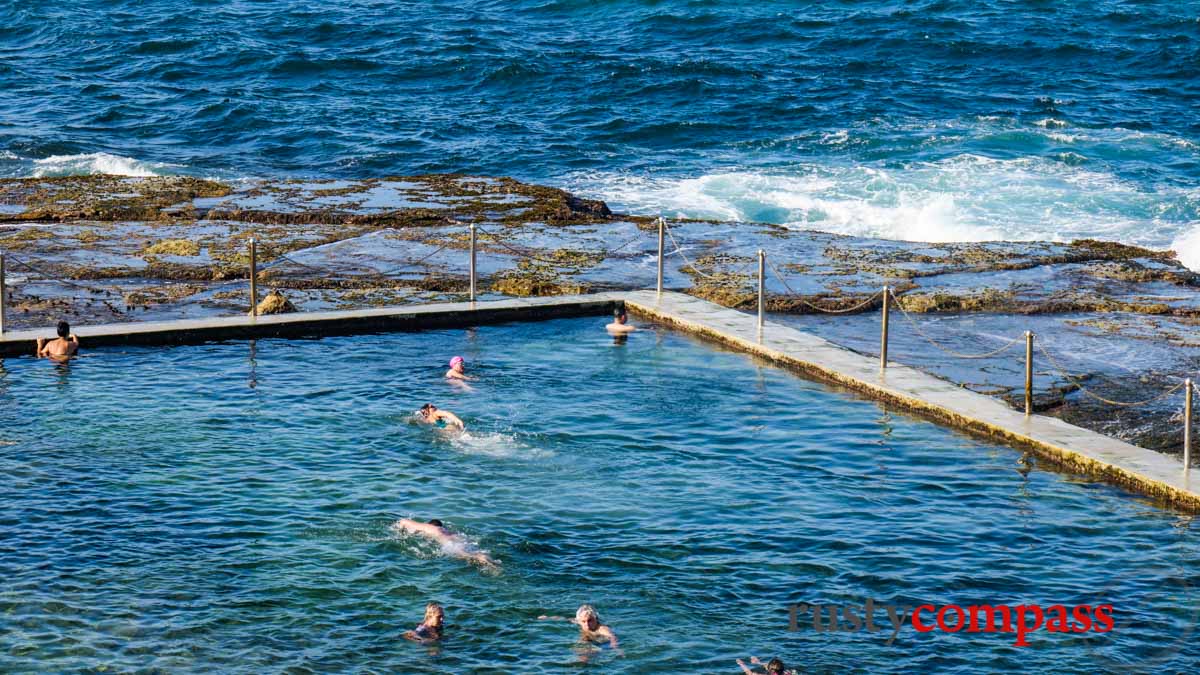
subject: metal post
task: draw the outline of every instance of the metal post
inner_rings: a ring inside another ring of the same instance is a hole
[[[890,287],[886,285],[883,288],[883,298],[881,324],[880,368],[882,372],[887,366],[888,356],[889,336],[890,314]]]
[[[476,253],[476,245],[477,233],[475,224],[470,224],[470,247],[469,265],[470,287],[470,301],[474,302],[476,300],[477,288]]]
[[[1025,331],[1026,342],[1025,389],[1024,395],[1025,413],[1027,416],[1032,414],[1032,386],[1033,370],[1032,365],[1033,339],[1034,335],[1032,331]]]
[[[253,316],[258,316],[257,270],[256,238],[250,238],[248,243],[249,249],[249,284],[251,308],[251,312]]]
[[[664,264],[665,248],[664,241],[666,224],[664,218],[660,216],[658,220],[658,249],[657,272],[657,284],[656,288],[657,294],[660,298],[663,291],[664,281]]]
[[[758,308],[757,325],[760,330],[763,328],[765,319],[765,254],[763,250],[759,248],[758,253]]]
[[[5,331],[5,309],[7,292],[6,287],[5,256],[2,250],[0,253],[0,335]]]
[[[1185,396],[1184,435],[1183,462],[1185,471],[1189,471],[1191,462],[1191,439],[1193,408],[1193,386],[1191,378],[1187,378],[1185,382],[1186,391]]]

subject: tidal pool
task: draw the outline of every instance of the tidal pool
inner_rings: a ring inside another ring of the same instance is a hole
[[[435,672],[738,672],[734,658],[779,656],[802,671],[979,670],[1189,670],[1200,657],[1200,545],[1189,517],[1153,507],[1121,490],[1045,469],[1017,450],[980,442],[666,329],[645,330],[616,345],[594,318],[428,332],[89,351],[67,367],[29,358],[5,359],[0,376],[0,671]],[[901,631],[889,646],[889,632],[816,632],[802,615],[798,631],[787,630],[792,603],[861,604],[868,598],[891,604],[1113,604],[1115,629],[1105,634],[1031,633],[1029,647],[1015,648],[1013,635]],[[398,517],[440,518],[501,561],[502,572],[492,575],[389,530]],[[622,651],[584,649],[567,623],[538,621],[539,614],[569,614],[586,601],[618,632]],[[435,648],[403,640],[431,599],[446,607],[449,637]],[[469,434],[458,439],[412,423],[411,412],[429,401],[465,418]],[[460,353],[479,380],[467,390],[442,380],[448,358]]]

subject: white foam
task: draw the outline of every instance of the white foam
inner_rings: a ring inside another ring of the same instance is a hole
[[[570,180],[569,189],[604,199],[618,211],[704,219],[771,222],[797,229],[809,229],[855,236],[930,242],[1007,240],[1019,241],[1097,238],[1162,249],[1200,218],[1200,191],[1166,185],[1150,190],[1131,179],[1127,180],[1082,156],[1000,158],[962,154],[935,161],[860,165],[801,164],[784,171],[729,171],[682,179],[660,179],[608,174],[579,175]]]
[[[1171,247],[1176,253],[1180,262],[1193,271],[1200,271],[1200,220],[1189,230],[1182,233],[1172,242]]]
[[[34,160],[30,176],[38,177],[104,174],[139,177],[173,174],[181,166],[172,164],[146,162],[127,157],[101,152],[84,154],[68,155],[56,155],[41,159]]]

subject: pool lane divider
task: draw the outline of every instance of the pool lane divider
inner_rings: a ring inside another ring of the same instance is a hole
[[[692,296],[674,292],[639,291],[623,294],[627,309],[635,315],[747,352],[816,380],[834,384],[973,435],[1028,450],[1062,468],[1107,482],[1151,498],[1157,505],[1200,514],[1200,480],[1178,459],[1048,417],[1014,410],[1001,400],[977,393],[893,361],[884,370],[877,359],[843,348],[816,336],[768,320],[759,330],[756,316],[732,310]]]
[[[623,300],[623,293],[600,293],[587,295],[503,299],[495,301],[448,303],[338,311],[293,313],[256,316],[237,316],[206,319],[124,323],[73,327],[73,332],[79,337],[82,349],[107,346],[160,346],[203,343],[213,341],[276,338],[298,338],[382,332],[458,328],[491,324],[610,314]],[[55,337],[54,328],[0,332],[0,357],[35,355],[37,337]]]

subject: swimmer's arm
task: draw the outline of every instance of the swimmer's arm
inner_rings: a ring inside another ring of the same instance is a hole
[[[42,357],[46,355],[46,349],[45,351],[46,342],[46,338],[39,337],[37,340],[36,357]]]
[[[404,633],[403,637],[411,641],[426,644],[436,641],[432,639],[421,637],[415,630],[411,630]]]
[[[563,617],[565,616],[545,615],[539,615],[537,620],[559,620],[564,621],[573,622],[573,618]]]
[[[737,659],[736,662],[742,670],[745,675],[755,675],[754,671],[744,663],[741,659]],[[751,661],[754,662],[753,656]]]
[[[79,345],[79,341],[77,336],[73,333],[69,335],[68,342],[67,355],[73,355],[77,352]]]
[[[443,410],[438,410],[439,418],[444,419],[448,422],[455,425],[461,429],[465,428],[463,421],[454,414]]]
[[[597,633],[599,635],[608,639],[610,647],[615,650],[619,649],[617,636],[615,634],[608,626],[601,626]]]
[[[414,520],[403,518],[396,522],[396,527],[406,532],[416,534],[422,534],[429,535],[428,530],[432,528],[424,523],[420,523]]]

